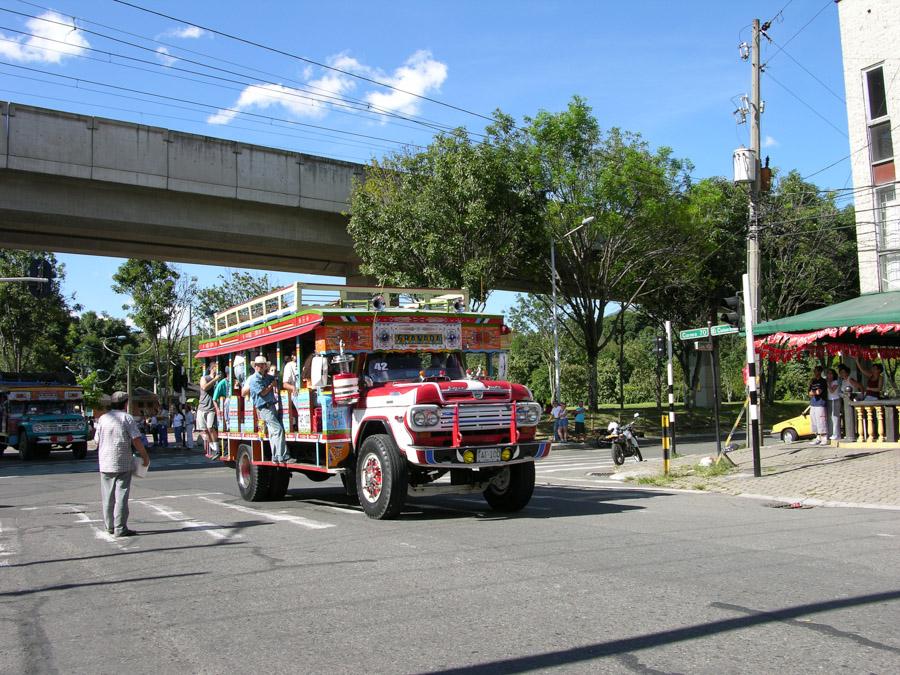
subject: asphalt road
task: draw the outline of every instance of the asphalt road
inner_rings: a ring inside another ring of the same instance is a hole
[[[606,451],[560,451],[541,464],[534,501],[513,518],[491,513],[480,498],[446,497],[411,501],[399,521],[373,522],[343,496],[336,479],[318,485],[294,476],[287,501],[251,504],[239,500],[231,471],[182,454],[156,458],[148,478],[134,483],[130,524],[141,536],[115,541],[100,528],[95,453],[82,463],[61,458],[27,465],[7,456],[0,468],[0,673],[213,673],[236,672],[374,673],[515,673],[528,672],[717,673],[896,672],[900,663],[900,520],[893,511],[843,509],[786,509],[738,498],[647,490],[616,485],[591,475],[611,464]]]

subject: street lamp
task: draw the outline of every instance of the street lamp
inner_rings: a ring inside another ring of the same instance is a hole
[[[147,353],[152,349],[152,345],[142,352],[136,353],[116,351],[109,347],[107,343],[108,340],[115,340],[121,343],[129,338],[125,335],[101,338],[101,344],[106,350],[116,355],[125,357],[127,364],[127,377],[126,382],[127,404],[127,411],[130,415],[132,411],[132,404],[131,399],[132,391],[131,368],[132,360],[135,356],[139,356]]]
[[[553,327],[554,349],[554,380],[553,387],[554,397],[554,402],[560,402],[560,365],[558,331],[557,302],[556,286],[555,241],[551,235],[550,245],[551,274],[552,292],[552,311]],[[577,226],[563,235],[562,239],[565,239],[580,229],[594,221],[594,216],[590,216],[583,219],[581,223]]]

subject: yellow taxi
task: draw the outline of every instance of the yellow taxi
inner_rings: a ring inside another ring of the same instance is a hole
[[[809,412],[809,406],[799,415],[773,425],[771,434],[780,436],[781,440],[787,443],[792,443],[803,437],[810,437],[814,435],[811,429],[811,422]]]

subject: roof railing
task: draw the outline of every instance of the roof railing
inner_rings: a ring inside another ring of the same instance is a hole
[[[358,286],[297,282],[214,314],[215,335],[217,336],[242,330],[299,312],[304,308],[369,310],[389,312],[403,310],[446,312],[467,312],[469,300],[468,292],[463,289],[408,288],[375,286]]]

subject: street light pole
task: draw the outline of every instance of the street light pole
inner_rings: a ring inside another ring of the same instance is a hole
[[[132,407],[132,386],[131,367],[133,357],[142,355],[150,351],[151,347],[144,351],[136,354],[128,352],[123,352],[115,351],[107,345],[107,340],[114,339],[119,342],[123,342],[129,338],[125,335],[101,338],[101,343],[103,347],[113,354],[125,357],[127,365],[126,376],[126,392],[127,396],[126,411],[131,415]]]
[[[552,303],[553,337],[554,341],[553,394],[553,400],[554,404],[559,402],[560,394],[560,365],[558,331],[556,280],[555,253],[555,245],[554,240],[551,235],[550,259],[551,263]]]
[[[555,240],[551,234],[550,245],[551,279],[552,299],[551,297],[552,307],[553,335],[554,341],[554,371],[553,394],[554,402],[560,402],[560,365],[558,331],[557,296],[555,254]],[[563,235],[561,239],[565,239],[580,229],[594,221],[594,216],[590,216],[583,219],[581,223],[577,226]]]

